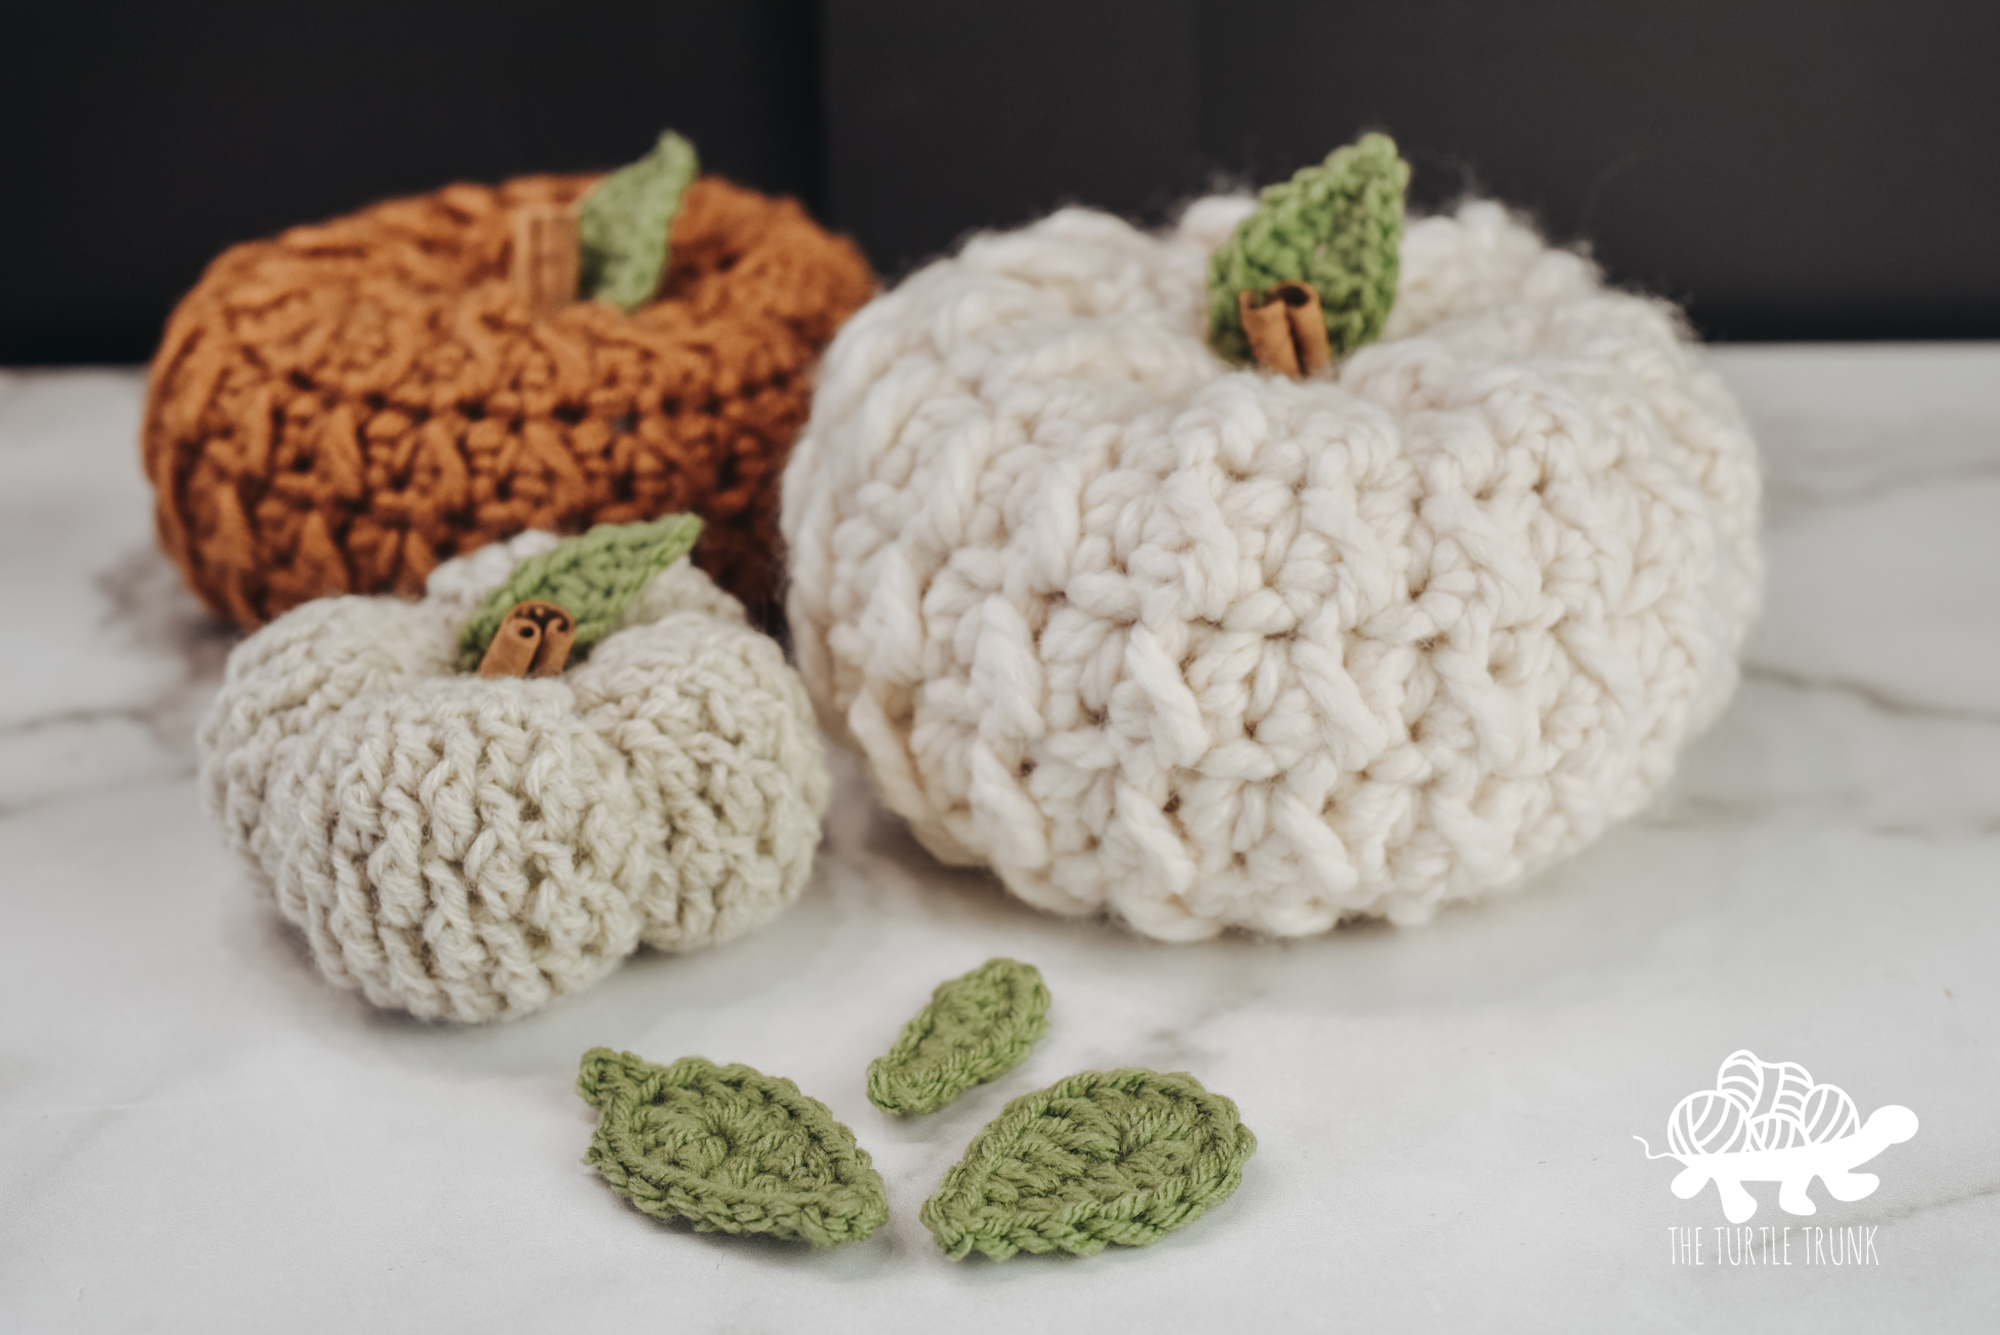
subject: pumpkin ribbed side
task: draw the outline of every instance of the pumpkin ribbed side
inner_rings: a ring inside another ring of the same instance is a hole
[[[231,844],[330,981],[418,1017],[476,1023],[520,1017],[591,986],[641,945],[682,953],[727,941],[761,926],[796,900],[808,880],[831,787],[809,700],[775,641],[746,624],[741,607],[684,559],[652,577],[587,660],[552,678],[485,678],[456,671],[456,633],[473,607],[520,562],[555,547],[554,536],[534,531],[440,566],[423,601],[351,596],[317,600],[289,612],[238,645],[199,736],[203,798]]]

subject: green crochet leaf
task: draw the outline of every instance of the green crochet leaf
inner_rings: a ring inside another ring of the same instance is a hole
[[[583,298],[610,302],[629,313],[653,299],[669,266],[671,225],[687,186],[698,176],[698,158],[692,145],[678,134],[666,130],[648,156],[605,177],[580,203],[577,220],[580,294]]]
[[[703,525],[698,516],[682,514],[646,523],[599,525],[545,553],[518,561],[506,582],[490,593],[460,631],[459,664],[467,671],[475,669],[511,607],[525,599],[558,603],[577,623],[569,661],[580,662],[594,644],[610,633],[624,607],[657,574],[692,549]]]
[[[602,1113],[586,1159],[611,1186],[649,1215],[688,1220],[698,1232],[753,1233],[806,1241],[818,1248],[866,1238],[887,1220],[883,1182],[850,1130],[788,1080],[766,1076],[743,1065],[721,1066],[690,1056],[664,1067],[601,1047],[584,1054],[577,1092]]]
[[[908,1024],[891,1050],[869,1066],[867,1084],[869,1100],[886,1112],[921,1115],[938,1110],[975,1085],[998,1078],[1018,1066],[1047,1029],[1048,992],[1034,966],[997,957],[969,973],[937,986],[928,1005]]]
[[[1018,1251],[1093,1254],[1111,1243],[1141,1247],[1190,1222],[1234,1192],[1256,1143],[1230,1099],[1209,1093],[1189,1074],[1130,1069],[1111,1072],[1084,1072],[1014,1101],[972,1141],[963,1159],[949,1171],[919,1216],[948,1256],[959,1260],[975,1249],[1001,1261]]]
[[[1389,137],[1370,133],[1352,145],[1336,149],[1321,165],[1300,169],[1291,180],[1265,188],[1258,207],[1210,258],[1208,342],[1224,357],[1243,364],[1253,355],[1237,309],[1239,291],[1262,292],[1283,281],[1304,281],[1317,291],[1333,351],[1339,356],[1378,338],[1396,299],[1405,192],[1411,172]]]

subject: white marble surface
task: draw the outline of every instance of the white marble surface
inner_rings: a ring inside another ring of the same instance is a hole
[[[1300,943],[1145,944],[1107,926],[1039,917],[978,875],[939,869],[870,800],[850,765],[814,886],[798,909],[749,941],[686,959],[641,955],[596,991],[508,1029],[426,1028],[329,989],[224,852],[196,802],[189,735],[228,647],[154,550],[134,440],[142,382],[127,372],[0,376],[0,1238],[0,1328],[19,1331],[669,1328],[673,1331],[1156,1329],[2000,1330],[2000,347],[1729,349],[1719,359],[1759,423],[1769,471],[1769,606],[1735,707],[1692,751],[1660,807],[1517,898],[1410,931],[1366,927]],[[1088,1065],[1183,1067],[1237,1100],[1261,1142],[1238,1194],[1200,1223],[1147,1250],[993,1263],[944,1261],[917,1220],[917,1206],[972,1134],[1006,1099]],[[893,1218],[871,1242],[821,1253],[664,1227],[620,1204],[580,1160],[593,1118],[571,1090],[578,1055],[600,1042],[665,1060],[691,1051],[791,1076],[852,1126],[886,1176]],[[1716,1265],[1717,1196],[1672,1197],[1673,1163],[1646,1161],[1634,1133],[1659,1146],[1668,1110],[1741,1046],[1846,1087],[1862,1107],[1909,1105],[1922,1129],[1875,1161],[1877,1194],[1805,1220],[1782,1214],[1768,1185],[1752,1226],[1794,1227],[1792,1266]],[[1038,962],[1055,995],[1054,1030],[1022,1070],[930,1119],[897,1124],[864,1101],[861,1072],[938,980],[999,952]],[[1875,1226],[1877,1265],[1805,1266],[1800,1227]],[[1704,1266],[1673,1264],[1669,1228],[1703,1228]]]

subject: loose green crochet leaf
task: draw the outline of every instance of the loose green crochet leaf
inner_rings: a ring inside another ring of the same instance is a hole
[[[1405,190],[1411,173],[1389,137],[1370,133],[1352,145],[1336,149],[1321,165],[1300,169],[1291,180],[1265,188],[1258,207],[1210,258],[1208,342],[1224,357],[1240,363],[1252,358],[1237,304],[1239,291],[1263,292],[1284,281],[1304,281],[1317,291],[1332,348],[1337,356],[1378,338],[1396,298]]]
[[[506,582],[489,594],[462,629],[458,643],[461,668],[475,669],[511,607],[524,600],[543,600],[561,605],[577,622],[570,662],[582,661],[594,644],[610,633],[625,605],[658,573],[693,548],[703,522],[695,515],[673,515],[648,523],[599,525],[545,553],[518,561]]]
[[[648,156],[607,176],[582,200],[577,216],[580,294],[584,299],[607,301],[630,313],[654,298],[669,264],[671,225],[687,187],[698,175],[698,158],[692,145],[678,134],[666,130]]]
[[[868,1238],[887,1218],[883,1182],[850,1130],[788,1080],[766,1076],[742,1064],[721,1066],[690,1056],[664,1067],[601,1047],[584,1054],[577,1091],[602,1114],[586,1158],[610,1185],[650,1215],[688,1220],[700,1232],[761,1233],[823,1247]]]
[[[948,1257],[960,1259],[975,1249],[1001,1261],[1018,1251],[1093,1254],[1111,1243],[1141,1247],[1190,1222],[1234,1192],[1256,1143],[1230,1099],[1207,1092],[1192,1075],[1132,1069],[1109,1072],[1084,1072],[1011,1102],[974,1140],[925,1205],[920,1216]]]
[[[943,1107],[967,1089],[1005,1074],[1023,1062],[1033,1044],[1046,1033],[1049,995],[1038,971],[1031,965],[997,957],[969,973],[937,986],[928,1005],[907,1025],[890,1052],[870,1064],[867,1081],[868,1097],[878,1108],[897,1114],[925,1114]]]

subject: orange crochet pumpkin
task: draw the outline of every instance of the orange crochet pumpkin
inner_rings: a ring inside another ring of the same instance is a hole
[[[153,364],[142,438],[161,544],[209,607],[251,628],[306,600],[332,593],[416,592],[439,561],[530,528],[567,532],[688,510],[707,522],[694,560],[751,608],[768,606],[780,567],[774,511],[784,461],[809,409],[812,367],[836,328],[873,293],[874,277],[855,246],[818,228],[799,206],[709,177],[690,185],[671,227],[671,264],[655,301],[628,315],[604,303],[575,302],[538,318],[508,276],[516,210],[575,201],[597,178],[540,176],[489,187],[458,185],[226,250],[176,308]]]

